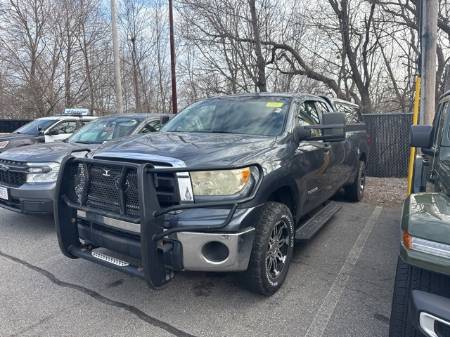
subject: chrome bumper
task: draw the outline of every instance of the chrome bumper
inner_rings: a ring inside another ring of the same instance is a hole
[[[247,269],[252,249],[255,232],[255,228],[250,228],[238,233],[209,233],[187,232],[180,232],[176,234],[177,240],[181,242],[183,249],[183,265],[185,270],[194,271],[226,272],[233,271],[243,271]],[[228,256],[221,261],[210,261],[203,253],[203,247],[210,242],[218,242],[224,245],[228,248]]]
[[[252,249],[256,229],[251,227],[237,233],[217,233],[195,232],[179,232],[171,235],[170,237],[177,240],[181,243],[183,255],[183,265],[185,270],[192,271],[227,272],[232,271],[243,271],[247,269]],[[88,214],[84,211],[78,209],[76,217],[86,220],[102,224],[108,227],[135,234],[140,234],[140,224],[136,224],[99,215],[92,214]],[[204,247],[209,243],[219,243],[224,245],[228,251],[228,257],[219,261],[213,261],[207,258],[204,253]]]

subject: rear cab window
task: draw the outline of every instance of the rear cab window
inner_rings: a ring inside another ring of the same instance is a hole
[[[359,108],[358,106],[352,104],[348,104],[344,102],[341,102],[337,101],[334,103],[337,111],[345,114],[346,122],[348,124],[354,124],[361,123],[362,121],[360,117]]]

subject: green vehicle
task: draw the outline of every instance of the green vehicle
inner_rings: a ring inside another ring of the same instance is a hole
[[[411,132],[411,145],[421,149],[422,155],[415,160],[413,192],[405,201],[403,208],[401,223],[401,237],[400,254],[397,267],[390,323],[389,337],[446,337],[450,336],[450,92],[447,92],[440,100],[435,118],[432,126],[413,126]]]

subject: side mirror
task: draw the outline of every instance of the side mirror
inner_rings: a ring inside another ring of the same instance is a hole
[[[323,115],[322,123],[318,125],[298,126],[294,129],[294,133],[296,141],[299,142],[305,140],[311,140],[315,141],[322,140],[333,142],[342,141],[345,139],[345,114],[341,113],[329,113]],[[320,130],[322,135],[314,135],[313,130]]]
[[[345,113],[327,113],[323,115],[323,120],[321,125],[322,133],[322,139],[330,141],[341,141],[345,139]]]
[[[296,126],[294,130],[294,133],[295,141],[298,143],[304,140],[307,140],[311,138],[311,129],[308,128],[304,126]]]
[[[430,125],[414,125],[416,126],[411,126],[410,143],[411,146],[419,148],[423,148],[427,149],[431,148],[433,141],[433,127]]]
[[[44,135],[44,131],[40,126],[38,127],[37,128],[37,129],[39,135]]]

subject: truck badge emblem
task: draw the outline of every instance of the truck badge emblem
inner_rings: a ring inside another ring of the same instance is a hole
[[[104,173],[102,175],[105,177],[109,177],[112,175],[109,174],[110,170],[111,169],[103,169]]]

